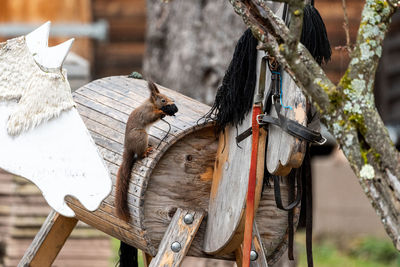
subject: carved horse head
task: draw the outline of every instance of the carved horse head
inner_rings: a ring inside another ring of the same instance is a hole
[[[88,210],[95,210],[109,193],[112,185],[109,173],[90,135],[76,109],[72,98],[70,86],[68,82],[66,70],[61,68],[74,39],[53,47],[48,47],[48,39],[50,27],[50,21],[43,25],[28,35],[12,39],[0,44],[0,167],[11,173],[24,177],[37,185],[50,206],[60,213],[66,216],[74,216],[74,212],[68,207],[64,200],[65,195],[75,196]]]

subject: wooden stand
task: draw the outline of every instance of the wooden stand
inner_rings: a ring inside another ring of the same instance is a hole
[[[35,238],[25,253],[18,266],[23,267],[27,266],[32,267],[44,267],[51,266],[78,221],[77,219],[65,217],[53,211],[48,216]]]
[[[204,211],[196,212],[187,210],[183,210],[179,208],[176,212],[160,244],[157,255],[150,263],[149,267],[161,267],[165,266],[172,267],[179,266],[187,252],[204,217]]]
[[[151,256],[143,252],[144,266],[155,267],[176,267],[180,265],[186,255],[204,217],[205,213],[202,211],[191,211],[178,208],[160,244],[156,257],[152,259]],[[50,267],[66,241],[78,221],[79,220],[62,216],[52,210],[39,232],[21,260],[18,267]],[[252,267],[268,267],[264,249],[262,243],[257,227],[256,222],[253,227],[253,236],[252,249],[257,255],[250,265]],[[241,267],[241,262],[242,258],[241,249],[237,250],[237,265]]]

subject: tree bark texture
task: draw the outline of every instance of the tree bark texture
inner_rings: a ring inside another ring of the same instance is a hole
[[[144,74],[149,78],[167,87],[171,88],[207,104],[213,103],[216,91],[221,82],[232,56],[236,42],[246,28],[241,18],[236,15],[228,2],[224,0],[172,0],[168,2],[163,2],[159,0],[147,0],[148,21],[147,30],[147,46],[144,61]]]

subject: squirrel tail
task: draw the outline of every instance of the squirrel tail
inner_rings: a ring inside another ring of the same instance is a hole
[[[125,149],[123,153],[123,159],[117,174],[115,202],[116,213],[119,218],[129,223],[130,218],[130,214],[128,204],[128,194],[129,184],[131,173],[132,167],[136,160],[134,153],[126,149]]]

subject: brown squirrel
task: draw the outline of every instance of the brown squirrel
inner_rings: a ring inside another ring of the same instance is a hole
[[[130,216],[127,200],[129,186],[129,182],[133,165],[137,160],[146,157],[152,148],[148,146],[148,138],[147,129],[155,122],[167,115],[173,116],[178,110],[173,100],[160,93],[156,85],[152,82],[148,80],[148,87],[151,93],[149,99],[132,111],[127,121],[125,134],[123,158],[117,174],[115,205],[117,216],[124,221],[129,222]]]

